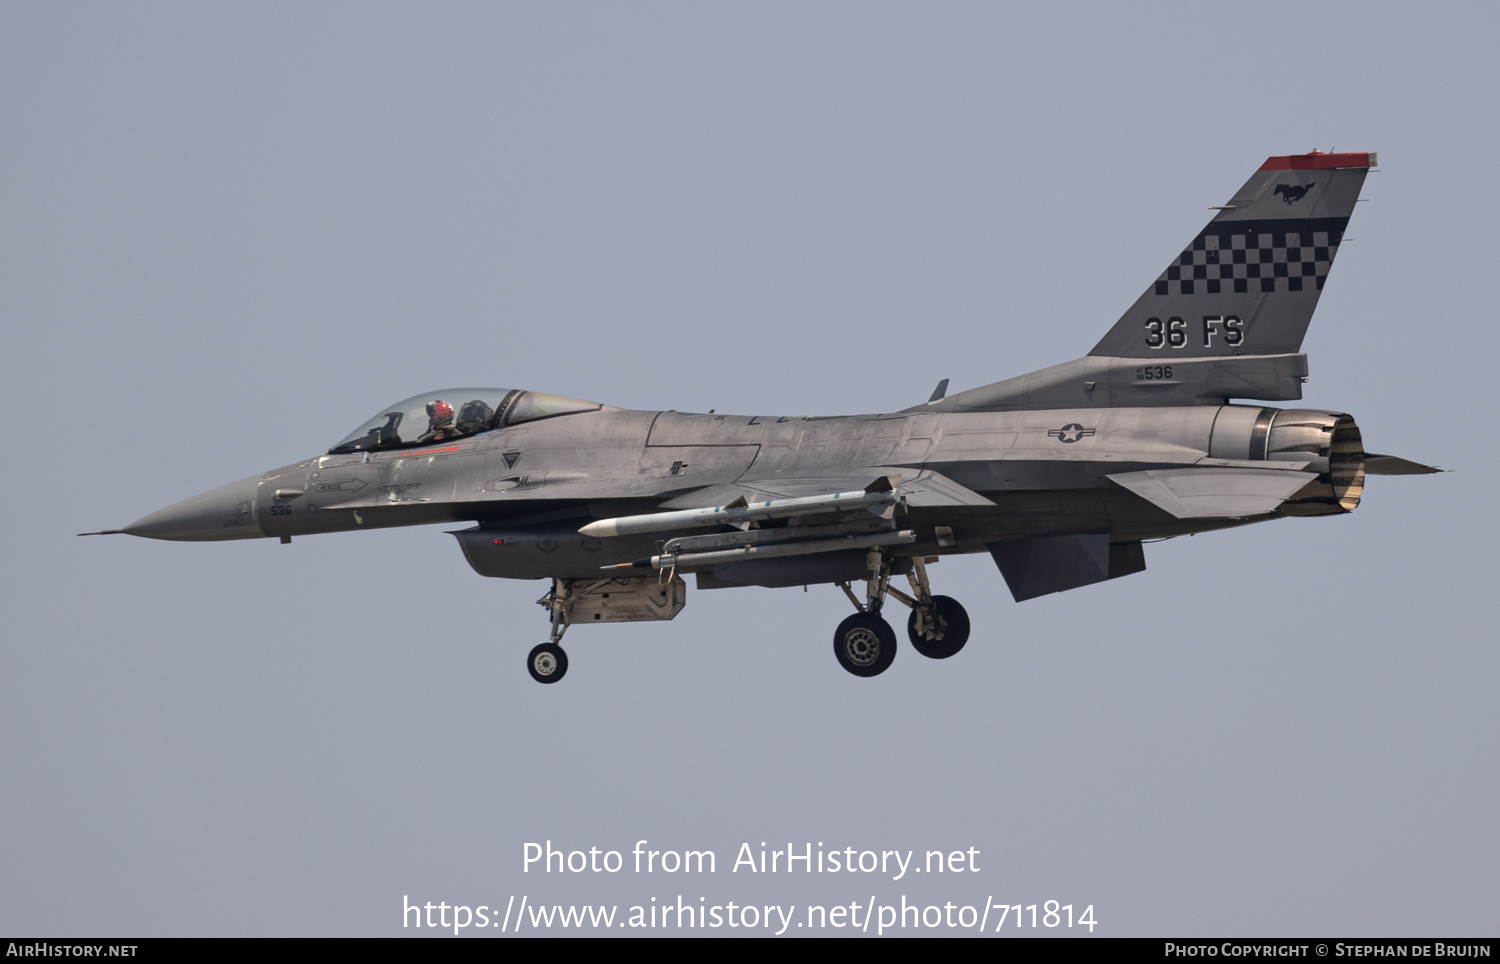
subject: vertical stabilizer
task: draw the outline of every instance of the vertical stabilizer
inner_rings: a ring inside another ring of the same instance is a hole
[[[1312,154],[1269,158],[1091,351],[1090,355],[1169,361],[1186,358],[1289,354],[1298,352],[1366,175],[1377,159],[1374,153]]]

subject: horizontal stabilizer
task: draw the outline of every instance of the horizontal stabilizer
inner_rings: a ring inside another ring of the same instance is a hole
[[[1180,519],[1201,518],[1242,518],[1269,513],[1302,488],[1317,478],[1316,474],[1292,470],[1221,467],[1190,467],[1112,474],[1108,478]]]
[[[1393,456],[1370,453],[1365,454],[1365,471],[1367,475],[1408,475],[1440,473],[1446,470]]]

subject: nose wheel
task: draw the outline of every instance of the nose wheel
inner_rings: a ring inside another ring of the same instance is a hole
[[[558,644],[547,642],[538,645],[531,650],[527,659],[527,668],[533,679],[540,683],[547,684],[558,682],[566,674],[568,666],[568,658],[565,651]]]

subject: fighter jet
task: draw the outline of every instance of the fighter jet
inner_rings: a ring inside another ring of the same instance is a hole
[[[905,636],[919,655],[946,660],[965,647],[971,620],[957,600],[932,592],[930,567],[946,554],[989,553],[1017,602],[1143,572],[1145,542],[1284,517],[1340,515],[1358,506],[1367,475],[1439,472],[1438,468],[1364,451],[1360,429],[1349,414],[1263,405],[1300,399],[1308,368],[1300,347],[1375,153],[1316,153],[1268,158],[1083,358],[949,396],[945,379],[926,403],[883,414],[805,417],[631,410],[519,388],[449,388],[389,404],[322,454],[191,497],[113,532],[178,541],[280,538],[394,526],[470,522],[454,534],[469,564],[483,576],[551,581],[542,600],[552,631],[526,658],[537,682],[557,683],[569,668],[560,640],[574,624],[673,619],[686,604],[686,574],[701,589],[837,585],[855,610],[833,633],[837,663],[855,676],[874,677],[892,666],[898,642],[882,605],[892,599],[909,609]]]

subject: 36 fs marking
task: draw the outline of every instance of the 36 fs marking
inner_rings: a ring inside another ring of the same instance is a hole
[[[1177,350],[1186,347],[1188,339],[1187,323],[1182,317],[1172,316],[1164,323],[1160,318],[1152,317],[1145,322],[1145,343],[1149,348],[1160,349],[1166,345]],[[1212,347],[1214,337],[1222,336],[1226,345],[1239,347],[1244,341],[1243,321],[1236,315],[1202,316],[1202,328],[1203,348]]]

